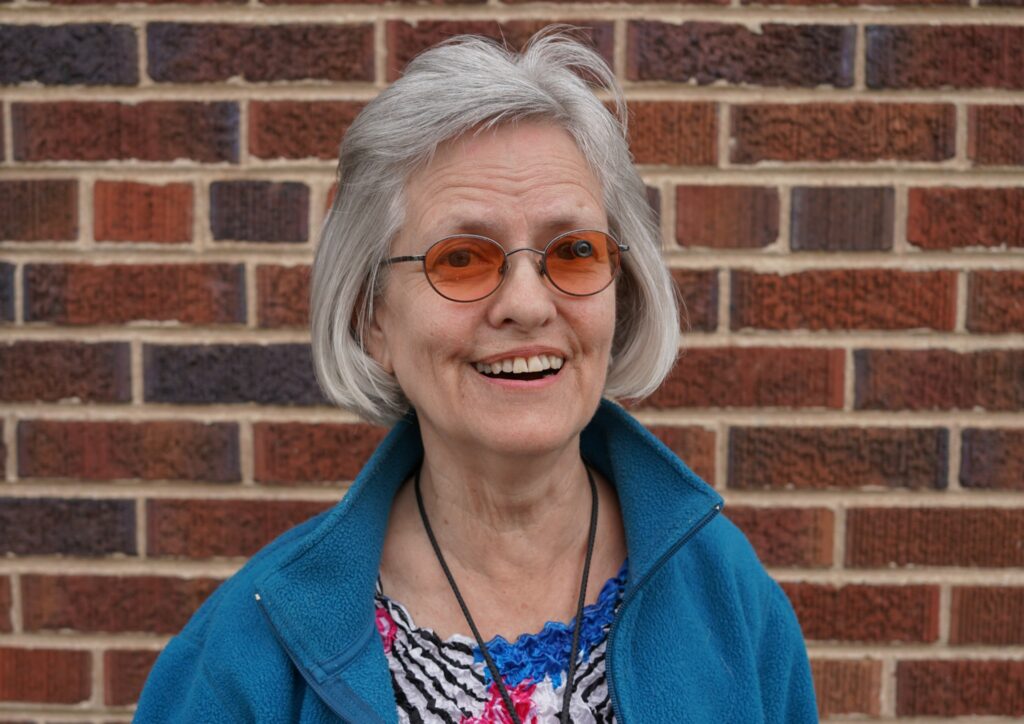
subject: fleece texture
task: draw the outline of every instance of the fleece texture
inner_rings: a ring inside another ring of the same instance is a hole
[[[620,407],[605,400],[580,438],[583,457],[616,486],[622,510],[630,565],[623,601],[609,635],[607,669],[614,708],[619,724],[682,722],[784,722],[788,724],[817,721],[813,687],[800,629],[788,600],[764,570],[744,536],[721,514],[722,498]],[[159,657],[144,688],[136,714],[137,722],[317,722],[390,723],[398,721],[387,663],[374,623],[373,599],[382,543],[392,499],[423,458],[416,418],[411,416],[392,429],[338,505],[277,538],[215,592]]]

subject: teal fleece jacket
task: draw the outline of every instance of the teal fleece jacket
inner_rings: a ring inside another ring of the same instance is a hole
[[[762,567],[744,536],[721,514],[722,499],[625,411],[605,400],[581,436],[583,457],[616,486],[624,519],[630,567],[620,609],[609,633],[607,670],[613,707],[619,724],[697,722],[788,723],[817,722],[814,694],[801,630],[786,597]],[[378,448],[338,505],[277,538],[216,590],[158,658],[143,691],[136,714],[137,722],[347,722],[371,724],[398,721],[384,649],[374,624],[374,593],[383,538],[393,496],[422,460],[422,447],[415,419],[401,420]]]

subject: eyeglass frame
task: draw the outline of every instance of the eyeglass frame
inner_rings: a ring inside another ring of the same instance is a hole
[[[608,232],[592,229],[575,229],[557,235],[547,242],[543,248],[523,247],[507,251],[501,243],[492,238],[476,234],[453,234],[439,239],[428,246],[424,254],[397,256],[386,259],[384,263],[389,266],[396,263],[421,261],[424,275],[432,289],[443,298],[456,303],[473,303],[483,300],[497,292],[506,279],[509,266],[509,256],[524,251],[536,253],[541,256],[539,272],[557,291],[570,296],[579,297],[593,296],[607,289],[622,271],[621,255],[630,250],[629,245],[620,242]],[[443,293],[434,285],[426,268],[426,259],[431,249],[444,242],[456,238],[477,239],[492,243],[502,251],[504,260],[499,270],[500,280],[491,291],[480,297],[470,300],[453,299]],[[614,244],[620,255],[620,262],[606,285],[595,291],[584,294],[578,294],[564,290],[552,279],[547,269],[546,259],[548,250],[558,241],[568,236],[586,232],[597,233],[604,236]]]

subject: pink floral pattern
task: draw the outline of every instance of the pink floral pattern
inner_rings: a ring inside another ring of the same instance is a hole
[[[375,623],[382,640],[385,653],[390,654],[394,640],[397,633],[397,626],[394,620],[388,611],[384,607],[376,607]]]
[[[492,682],[489,688],[490,699],[486,704],[480,717],[464,717],[459,724],[513,724],[513,720],[509,714],[496,684]],[[534,707],[532,699],[536,684],[525,681],[514,687],[510,688],[508,692],[519,719],[524,724],[538,724],[538,719],[534,712]]]

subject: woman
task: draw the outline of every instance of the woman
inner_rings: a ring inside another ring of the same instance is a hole
[[[139,721],[553,722],[796,722],[817,720],[806,655],[792,609],[739,532],[720,515],[721,499],[623,410],[603,398],[640,398],[654,390],[675,361],[678,322],[672,284],[660,258],[657,231],[625,142],[625,118],[611,115],[580,76],[609,92],[620,113],[625,108],[613,76],[597,54],[562,35],[538,36],[521,56],[479,39],[464,38],[424,53],[357,118],[342,143],[339,191],[314,262],[312,329],[315,364],[322,386],[333,400],[375,422],[395,425],[338,506],[277,539],[213,595],[159,658],[138,706]]]

